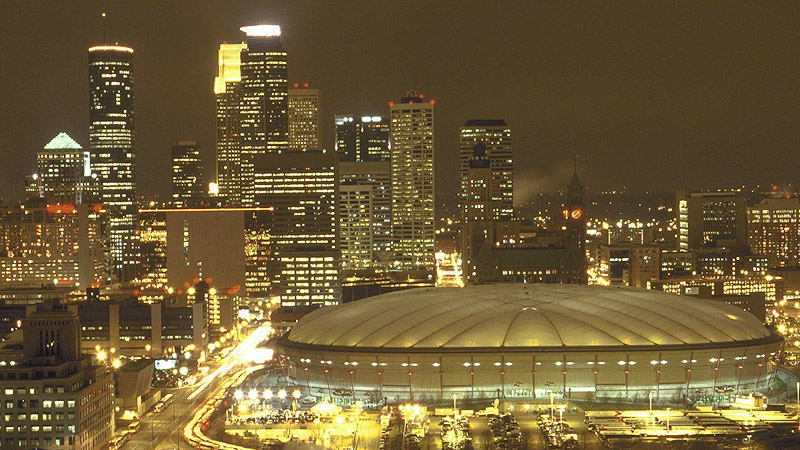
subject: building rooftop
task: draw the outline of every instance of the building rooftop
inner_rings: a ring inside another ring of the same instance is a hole
[[[44,147],[45,150],[62,149],[72,149],[79,150],[83,148],[72,138],[65,132],[61,132],[48,143]]]
[[[621,347],[695,344],[706,345],[763,339],[773,336],[756,317],[736,307],[713,301],[636,288],[568,285],[530,284],[490,284],[453,288],[422,288],[390,293],[312,312],[301,319],[282,341],[287,347],[293,344],[391,349],[418,349],[554,347]]]

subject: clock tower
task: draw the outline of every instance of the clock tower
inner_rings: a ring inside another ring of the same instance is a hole
[[[570,283],[587,284],[588,278],[586,271],[587,267],[585,243],[586,239],[586,227],[587,219],[585,215],[585,197],[586,189],[581,183],[577,175],[577,153],[575,159],[575,168],[572,179],[567,187],[564,205],[562,213],[566,223],[566,245],[568,265],[571,274],[568,278]]]

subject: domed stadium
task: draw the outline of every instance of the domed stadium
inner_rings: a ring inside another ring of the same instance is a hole
[[[764,327],[754,315],[721,302],[634,288],[543,284],[491,284],[454,288],[428,288],[399,291],[308,313],[277,343],[277,354],[285,375],[314,392],[349,392],[401,399],[449,397],[454,393],[473,397],[542,398],[552,391],[559,395],[588,398],[628,398],[650,392],[666,398],[716,390],[747,392],[765,390],[774,372],[774,362],[784,342],[780,336]]]

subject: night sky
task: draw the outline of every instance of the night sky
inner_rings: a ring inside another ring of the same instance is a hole
[[[322,90],[323,139],[326,148],[333,149],[334,113],[388,114],[388,101],[396,101],[411,87],[436,101],[436,168],[438,200],[454,203],[459,126],[469,118],[504,118],[514,132],[516,202],[523,202],[538,192],[559,189],[569,181],[573,152],[579,153],[581,179],[594,191],[625,187],[639,191],[797,181],[800,135],[800,2],[659,2],[653,1],[609,2],[387,1],[365,2],[333,1],[238,2],[230,1],[145,1],[101,2],[2,0],[0,12],[0,196],[18,200],[22,195],[24,175],[35,170],[35,152],[62,130],[88,148],[88,98],[87,47],[104,42],[100,12],[106,11],[110,40],[134,48],[137,180],[139,194],[168,194],[170,187],[170,147],[178,140],[199,140],[209,174],[214,174],[215,119],[213,89],[219,43],[243,41],[239,26],[265,23],[281,25],[283,46],[288,51],[290,83],[307,83]]]

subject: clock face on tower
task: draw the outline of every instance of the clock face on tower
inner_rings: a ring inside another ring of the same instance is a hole
[[[579,220],[582,216],[582,209],[580,208],[574,208],[570,210],[570,219],[575,220]]]

